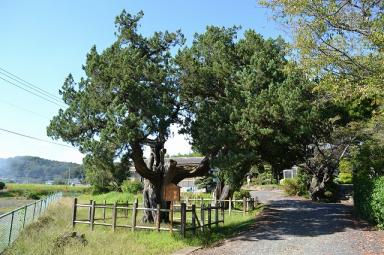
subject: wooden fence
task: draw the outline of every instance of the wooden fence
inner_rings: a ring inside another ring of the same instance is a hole
[[[85,224],[89,225],[92,231],[96,225],[111,227],[113,231],[117,228],[128,228],[132,231],[142,229],[160,231],[179,231],[184,238],[187,231],[191,231],[194,235],[198,229],[202,231],[206,229],[210,230],[212,225],[218,227],[219,223],[224,223],[225,213],[229,214],[236,212],[246,213],[254,208],[254,199],[230,200],[225,200],[212,204],[212,200],[208,199],[189,199],[185,202],[181,202],[180,204],[172,203],[169,209],[163,209],[158,204],[156,208],[149,208],[139,207],[137,198],[133,203],[125,202],[116,202],[112,204],[106,202],[98,204],[92,200],[87,204],[79,204],[76,197],[73,202],[72,223],[73,228],[77,224]],[[152,225],[138,221],[138,216],[145,211],[155,211],[157,216],[163,213],[167,213],[168,222],[160,222],[161,217],[157,217]],[[232,206],[234,202],[242,204],[242,210],[236,209]],[[81,215],[79,215],[79,209],[84,208],[87,210]],[[199,207],[189,202],[200,201]],[[124,224],[118,223],[118,219],[123,219]],[[178,218],[176,214],[180,214]]]

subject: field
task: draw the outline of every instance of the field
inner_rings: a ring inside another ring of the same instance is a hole
[[[62,192],[65,194],[77,194],[85,192],[91,189],[89,188],[91,187],[81,185],[81,186],[58,185],[35,184],[25,184],[7,183],[6,185],[7,189],[6,190],[7,192],[16,196],[22,196],[29,193],[35,193],[43,196],[52,193],[58,192]]]
[[[24,184],[8,183],[5,190],[0,191],[0,215],[27,204],[31,203],[35,200],[40,199],[52,193],[59,192],[63,192],[65,196],[75,196],[83,194],[85,192],[89,191],[90,188],[86,186],[79,186],[57,185],[35,184]]]
[[[17,199],[9,197],[3,198],[0,197],[0,215],[13,210],[19,207],[21,207],[33,202],[34,200],[21,199]]]
[[[256,212],[246,215],[238,214],[225,217],[225,224],[213,229],[212,233],[206,232],[195,237],[181,238],[178,233],[172,234],[165,232],[158,233],[154,231],[140,231],[132,232],[128,229],[118,229],[113,233],[110,227],[96,226],[94,231],[90,231],[88,225],[82,225],[76,226],[75,231],[85,235],[88,244],[84,245],[77,241],[72,241],[63,245],[58,243],[58,238],[64,233],[72,231],[71,222],[71,209],[72,199],[68,198],[63,198],[58,204],[49,209],[47,213],[38,221],[28,226],[18,239],[4,254],[87,254],[168,254],[179,249],[189,246],[193,246],[208,245],[231,235],[248,227],[252,224]]]

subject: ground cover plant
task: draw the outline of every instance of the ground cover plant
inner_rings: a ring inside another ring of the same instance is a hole
[[[163,254],[168,254],[179,249],[189,246],[208,245],[228,237],[251,226],[254,222],[255,215],[260,211],[262,207],[252,213],[246,215],[238,214],[226,215],[225,224],[217,229],[213,228],[212,233],[207,232],[193,237],[188,235],[186,239],[182,238],[176,233],[172,235],[169,232],[141,231],[132,232],[128,229],[118,229],[113,233],[109,227],[96,226],[94,231],[89,231],[89,226],[83,225],[76,226],[75,231],[85,235],[86,245],[80,242],[73,241],[59,247],[57,244],[58,237],[62,236],[64,233],[72,231],[71,222],[71,209],[72,199],[68,198],[64,198],[56,205],[49,209],[47,213],[38,221],[28,226],[18,239],[4,254],[8,255],[13,254],[23,254],[27,255],[38,254],[113,254],[159,254],[159,250]]]

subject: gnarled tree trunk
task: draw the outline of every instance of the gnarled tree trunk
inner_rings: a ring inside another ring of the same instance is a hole
[[[164,187],[169,184],[172,183],[177,185],[180,181],[186,178],[201,176],[208,174],[210,167],[210,161],[219,151],[219,149],[214,150],[210,153],[201,161],[199,165],[178,165],[176,161],[172,160],[165,162],[164,158],[166,151],[164,148],[165,139],[159,139],[153,140],[147,139],[147,145],[149,145],[151,149],[151,154],[146,164],[144,160],[142,149],[139,142],[133,143],[131,144],[132,152],[132,157],[136,170],[141,176],[145,178],[143,194],[144,200],[144,207],[149,208],[156,208],[158,203],[163,208],[169,208],[170,202],[164,201],[163,197]],[[156,219],[157,215],[155,211],[148,211],[150,210],[144,212],[143,221],[146,222],[152,222]],[[162,221],[168,221],[168,214],[162,213],[160,216]]]

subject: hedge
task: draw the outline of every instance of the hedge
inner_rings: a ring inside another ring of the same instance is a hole
[[[372,179],[362,177],[354,180],[354,203],[358,214],[362,217],[368,220],[377,224],[379,228],[384,228],[384,176],[383,176]]]

